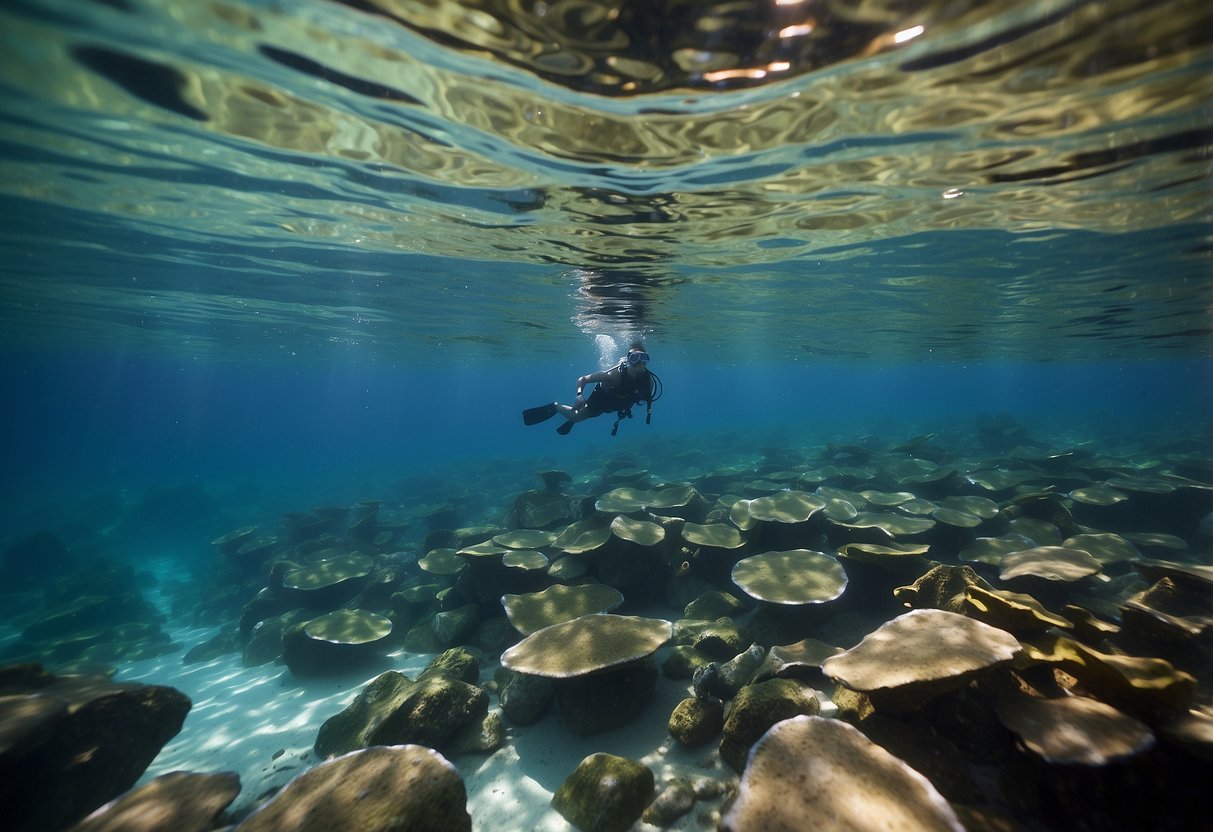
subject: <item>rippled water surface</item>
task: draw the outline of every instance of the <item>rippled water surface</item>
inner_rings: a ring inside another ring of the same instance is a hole
[[[3,339],[11,345],[86,343],[209,356],[387,354],[438,344],[456,358],[527,350],[556,356],[585,343],[584,332],[642,331],[691,356],[730,345],[779,359],[924,357],[1066,359],[1209,355],[1213,13],[1201,2],[913,2],[647,3],[354,0],[326,3],[17,0],[0,8],[0,163]]]

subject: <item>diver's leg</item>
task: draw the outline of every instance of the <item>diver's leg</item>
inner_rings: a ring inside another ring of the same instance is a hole
[[[590,416],[590,410],[587,406],[583,405],[579,408],[567,405],[557,404],[557,412],[565,417],[568,421],[576,423],[582,421]]]

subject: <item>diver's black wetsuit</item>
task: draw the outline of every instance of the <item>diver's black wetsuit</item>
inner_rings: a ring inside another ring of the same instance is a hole
[[[617,380],[613,387],[600,382],[586,401],[585,408],[591,418],[606,413],[619,413],[628,411],[634,405],[642,402],[651,403],[652,397],[652,375],[646,372],[640,378],[635,378],[619,365],[606,372]]]

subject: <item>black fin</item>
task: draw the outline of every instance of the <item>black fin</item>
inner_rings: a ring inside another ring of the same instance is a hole
[[[566,421],[561,425],[557,428],[557,432],[563,435],[567,435],[572,429],[574,422],[570,421]]]
[[[558,412],[556,403],[550,403],[538,407],[527,409],[522,411],[523,422],[527,425],[533,425],[545,421],[555,415]]]

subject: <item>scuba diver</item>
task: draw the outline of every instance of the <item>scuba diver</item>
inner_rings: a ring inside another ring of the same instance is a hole
[[[650,424],[652,403],[660,398],[662,390],[660,379],[648,369],[649,356],[641,342],[637,341],[632,343],[626,356],[615,366],[607,370],[580,376],[577,381],[576,397],[572,406],[555,402],[522,411],[524,423],[528,425],[538,424],[559,413],[567,420],[556,429],[559,434],[568,434],[575,423],[609,412],[615,412],[617,417],[611,431],[612,436],[616,435],[620,420],[632,417],[632,406],[642,402],[646,403],[646,424]],[[587,400],[583,396],[583,389],[589,382],[597,385]]]

